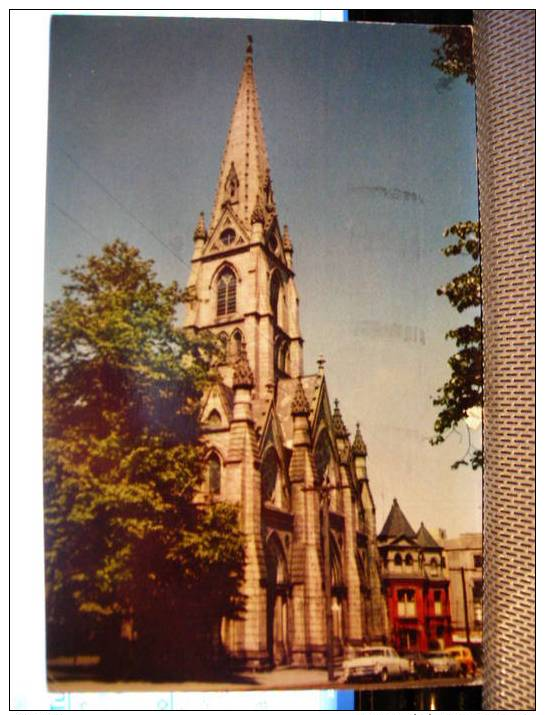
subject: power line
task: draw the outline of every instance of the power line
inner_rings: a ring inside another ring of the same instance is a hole
[[[58,148],[73,164],[78,169],[92,180],[116,205],[145,230],[157,241],[165,248],[178,260],[187,267],[190,268],[186,261],[173,251],[171,247],[163,240],[139,218],[135,215],[98,179],[87,169],[80,164],[73,156],[61,147],[59,145]]]
[[[96,236],[78,221],[71,215],[63,209],[53,200],[49,198],[48,202],[60,213],[77,226],[85,233],[95,240],[99,241],[98,237]]]

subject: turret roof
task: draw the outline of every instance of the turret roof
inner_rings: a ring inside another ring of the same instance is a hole
[[[238,201],[232,206],[235,213],[248,227],[258,194],[262,205],[268,210],[272,200],[272,192],[270,188],[269,165],[253,67],[253,50],[252,39],[249,35],[245,62],[236,97],[225,145],[211,221],[211,226],[215,227],[220,218],[225,197],[225,187],[234,170],[238,184]]]
[[[416,540],[418,544],[422,547],[427,548],[440,548],[439,544],[434,539],[426,528],[422,521],[416,536]]]
[[[390,512],[379,535],[379,539],[393,538],[401,536],[405,536],[412,539],[416,537],[416,534],[400,508],[396,498],[394,498]]]

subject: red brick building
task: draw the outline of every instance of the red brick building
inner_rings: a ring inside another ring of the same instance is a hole
[[[399,652],[422,651],[448,647],[452,644],[452,634],[449,595],[449,586],[443,548],[431,535],[422,522],[418,531],[414,531],[399,506],[395,498],[392,507],[378,538],[391,632],[392,643]]]

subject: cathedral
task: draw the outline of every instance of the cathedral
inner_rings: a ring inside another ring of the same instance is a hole
[[[207,489],[209,498],[238,502],[245,539],[246,562],[243,588],[247,609],[240,620],[224,620],[221,627],[222,646],[232,657],[251,669],[286,664],[317,668],[326,664],[328,637],[335,656],[349,656],[361,645],[385,642],[388,636],[386,603],[382,591],[374,505],[366,469],[367,450],[358,425],[352,442],[336,400],[332,408],[327,388],[324,359],[319,360],[316,372],[304,373],[303,344],[299,320],[299,301],[294,272],[294,247],[287,226],[280,229],[254,75],[252,40],[249,36],[244,65],[225,144],[213,206],[207,226],[202,212],[194,233],[194,249],[187,289],[188,303],[184,326],[188,330],[214,332],[223,347],[220,371],[222,379],[203,396],[201,410],[202,437],[207,449]]]

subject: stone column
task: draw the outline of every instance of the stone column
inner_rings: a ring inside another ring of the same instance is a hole
[[[292,415],[294,422],[293,453],[290,464],[294,518],[294,538],[292,554],[292,567],[294,626],[292,645],[292,659],[294,664],[305,666],[325,666],[326,637],[325,624],[324,596],[322,585],[322,562],[320,538],[320,519],[318,494],[315,490],[315,467],[311,449],[308,419],[310,409],[299,379],[292,405]]]
[[[246,599],[246,610],[242,621],[236,625],[235,654],[250,668],[262,668],[268,666],[268,657],[266,637],[266,616],[267,612],[265,578],[266,571],[261,529],[261,479],[259,469],[258,452],[252,413],[252,401],[253,376],[247,358],[245,344],[235,368],[233,377],[234,399],[233,416],[230,427],[227,467],[228,478],[240,480],[241,498],[241,518],[245,539],[245,553],[246,561],[242,591]]]

